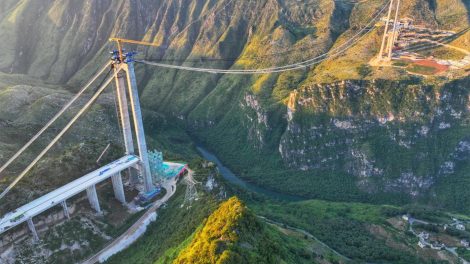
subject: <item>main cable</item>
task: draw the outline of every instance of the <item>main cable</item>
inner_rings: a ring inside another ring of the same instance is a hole
[[[111,63],[112,62],[108,62],[83,88],[65,105],[62,108],[42,129],[38,132],[19,150],[0,168],[0,174],[14,161],[33,143],[60,117],[61,117],[64,112],[90,87],[93,83],[106,69],[110,67]]]
[[[282,51],[270,53],[254,57],[250,56],[251,57],[242,57],[222,58],[218,58],[200,57],[196,59],[157,59],[158,62],[183,62],[181,63],[188,62],[217,62],[221,61],[228,62],[233,62],[238,60],[253,59],[259,59],[279,56],[295,52],[307,51],[317,48],[310,45],[317,44],[324,44],[329,42],[329,40],[317,40],[307,45],[303,45],[300,47],[292,48]],[[341,2],[351,4],[356,4],[369,1],[370,0],[365,0],[361,2],[356,2],[344,0],[333,0],[332,3]],[[315,7],[320,9],[331,3],[325,3]],[[179,34],[184,32],[180,32]],[[388,5],[389,1],[387,4]]]
[[[72,126],[83,114],[97,99],[114,78],[117,74],[115,73],[102,85],[94,95],[82,108],[74,117],[61,131],[40,153],[15,179],[0,195],[0,200],[21,180],[37,163],[41,159],[58,141]],[[122,68],[120,66],[117,71],[118,71]]]
[[[340,54],[351,47],[359,41],[364,35],[359,36],[364,33],[367,34],[372,30],[371,25],[382,13],[388,5],[389,0],[376,15],[358,32],[346,41],[337,47],[334,48],[328,52],[305,61],[300,62],[292,64],[282,66],[258,69],[238,70],[230,70],[211,68],[206,68],[183,66],[160,63],[143,60],[136,60],[136,62],[165,68],[175,69],[199,72],[213,73],[236,74],[257,74],[276,73],[300,69],[305,68],[318,63],[325,60],[329,58],[328,55],[333,51],[340,50],[332,55],[333,56]],[[357,40],[353,40],[357,37],[359,37]]]

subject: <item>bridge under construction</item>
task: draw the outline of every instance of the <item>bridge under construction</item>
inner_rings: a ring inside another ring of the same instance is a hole
[[[213,74],[259,74],[274,73],[304,69],[328,59],[339,56],[360,41],[365,35],[371,31],[388,5],[387,3],[371,17],[370,21],[361,28],[345,42],[325,53],[310,59],[291,64],[261,69],[225,69],[203,68],[165,64],[143,60],[134,60],[135,53],[131,52],[125,53],[122,47],[124,43],[140,45],[157,46],[152,43],[115,38],[109,39],[117,44],[117,50],[113,51],[111,61],[105,64],[91,79],[52,119],[0,168],[0,174],[18,158],[60,117],[93,85],[96,80],[108,70],[113,73],[98,88],[91,98],[79,111],[22,172],[18,174],[8,186],[0,195],[0,200],[12,190],[30,171],[92,105],[111,83],[114,82],[120,127],[124,142],[125,152],[123,157],[80,178],[41,197],[5,215],[0,221],[0,234],[26,221],[35,239],[39,239],[34,226],[33,217],[57,205],[63,206],[65,216],[69,215],[66,200],[86,190],[88,198],[93,209],[99,212],[101,211],[95,185],[111,178],[116,198],[122,203],[126,203],[121,172],[126,172],[129,176],[131,185],[140,188],[141,193],[152,193],[155,189],[155,182],[152,176],[152,169],[146,141],[136,77],[134,68],[136,62],[169,69],[184,70]]]

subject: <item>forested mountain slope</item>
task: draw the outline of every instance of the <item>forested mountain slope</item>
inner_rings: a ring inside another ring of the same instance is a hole
[[[136,65],[144,108],[171,118],[179,117],[194,137],[218,154],[220,158],[243,177],[269,188],[313,198],[400,203],[419,201],[452,209],[469,210],[464,191],[470,179],[467,171],[469,150],[468,134],[469,92],[468,78],[453,80],[452,76],[426,79],[411,77],[396,68],[374,68],[368,76],[361,76],[356,67],[368,62],[377,52],[383,28],[372,27],[371,32],[345,52],[306,69],[283,73],[248,76],[237,76],[194,73]],[[99,0],[73,1],[69,0],[51,1],[22,0],[0,2],[0,30],[4,39],[0,43],[0,69],[5,73],[23,74],[66,87],[73,91],[107,60],[108,51],[113,48],[108,42],[109,37],[116,36],[160,43],[160,48],[128,47],[140,51],[140,57],[168,63],[221,68],[255,68],[282,65],[312,58],[340,45],[366,25],[377,11],[384,7],[385,1],[270,0],[254,1],[215,0],[103,1]],[[427,27],[461,31],[469,27],[469,0],[411,0],[403,3],[401,15],[411,17]],[[465,46],[469,41],[468,32],[455,41],[455,45]],[[4,158],[11,154],[12,149],[2,148]]]

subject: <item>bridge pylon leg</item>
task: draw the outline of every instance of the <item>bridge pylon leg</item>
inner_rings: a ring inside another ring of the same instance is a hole
[[[122,130],[123,134],[126,154],[134,154],[135,150],[133,139],[129,113],[128,101],[127,97],[125,77],[126,75],[125,71],[122,70],[121,72],[117,73],[115,78],[116,86],[116,94],[119,110],[119,116]],[[139,183],[138,173],[130,168],[128,170],[130,184],[133,186]]]
[[[387,37],[389,36],[389,23],[392,13],[393,6],[394,4],[394,0],[391,0],[389,8],[386,22],[385,27],[384,33],[380,49],[378,57],[378,60],[381,61],[384,59],[383,55],[386,44],[387,46],[388,44],[387,40],[388,41]]]
[[[119,172],[111,177],[112,181],[113,188],[116,199],[120,201],[122,204],[126,204],[125,195],[122,179],[121,173]]]
[[[64,216],[68,219],[70,219],[70,214],[65,200],[61,202],[62,208],[63,206]]]
[[[29,218],[27,221],[28,226],[31,232],[32,232],[34,242],[35,241],[39,241],[39,237],[38,235],[33,221],[32,218]]]
[[[97,213],[101,213],[98,197],[96,190],[96,186],[94,185],[92,186],[87,188],[86,190],[88,198],[89,201],[91,206]]]
[[[148,151],[146,142],[144,129],[141,109],[140,104],[139,96],[133,62],[131,61],[127,63],[127,67],[124,68],[127,74],[128,86],[131,106],[132,110],[134,125],[138,147],[142,168],[141,173],[143,177],[144,188],[145,192],[150,192],[154,189],[148,156]]]

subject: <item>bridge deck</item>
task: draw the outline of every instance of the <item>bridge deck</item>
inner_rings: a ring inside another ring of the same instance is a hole
[[[139,158],[133,155],[127,155],[84,176],[65,185],[11,212],[7,213],[3,218],[0,218],[0,234],[10,229],[43,212],[54,206],[58,205],[63,201],[74,196],[92,186],[109,178],[113,175],[135,165],[139,162]]]

